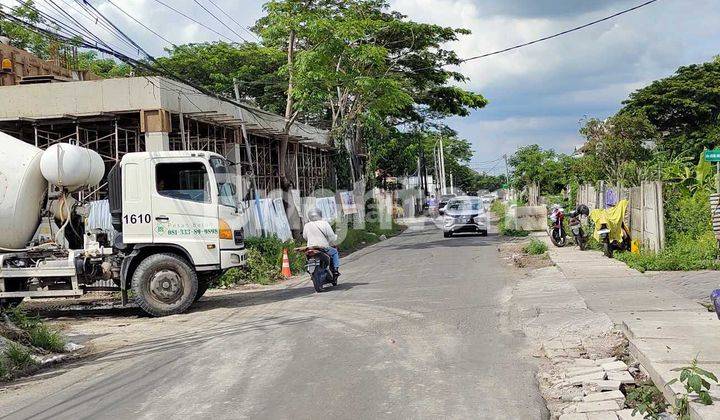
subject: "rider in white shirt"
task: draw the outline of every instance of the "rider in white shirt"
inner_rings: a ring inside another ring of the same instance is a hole
[[[308,211],[308,217],[310,221],[305,224],[303,231],[303,237],[307,242],[307,246],[321,249],[332,258],[335,273],[339,275],[340,258],[337,249],[331,245],[337,240],[337,236],[334,232],[330,224],[322,218],[322,212],[316,208]]]

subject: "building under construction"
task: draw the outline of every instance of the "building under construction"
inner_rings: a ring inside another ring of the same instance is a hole
[[[58,142],[73,142],[96,151],[105,159],[108,171],[126,153],[138,151],[173,150],[205,150],[217,152],[240,164],[246,188],[249,174],[254,174],[259,197],[266,197],[270,191],[280,189],[279,166],[279,143],[284,134],[285,121],[283,117],[250,107],[240,107],[212,96],[206,95],[187,85],[161,77],[135,77],[97,80],[92,74],[73,72],[6,45],[1,45],[0,58],[3,62],[0,92],[3,104],[0,108],[0,130],[42,148]],[[328,131],[296,122],[290,129],[286,168],[286,174],[295,189],[305,196],[320,188],[335,188],[335,177],[330,164],[331,143]],[[248,189],[242,188],[240,194],[247,195]]]

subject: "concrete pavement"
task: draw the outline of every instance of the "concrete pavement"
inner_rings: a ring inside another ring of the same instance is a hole
[[[346,258],[338,288],[318,295],[306,281],[289,288],[203,298],[189,314],[137,321],[152,337],[31,378],[0,390],[0,419],[106,419],[129,418],[297,419],[416,418],[539,419],[548,417],[535,382],[535,364],[524,336],[510,329],[506,305],[510,290],[517,281],[515,272],[499,259],[496,248],[497,237],[462,236],[444,239],[440,230],[411,230]]]
[[[670,370],[687,364],[697,355],[701,367],[720,374],[720,336],[716,333],[720,324],[716,316],[710,313],[695,300],[676,293],[676,288],[667,286],[682,280],[674,280],[664,273],[662,281],[654,274],[645,275],[629,268],[619,261],[605,258],[599,251],[581,251],[577,247],[557,248],[550,246],[550,257],[580,296],[588,309],[598,314],[604,314],[625,331],[630,343],[630,352],[646,368],[654,382],[670,402],[674,402],[675,393],[682,391],[682,384],[665,385],[679,374]],[[694,419],[720,419],[720,399],[713,406],[691,404],[691,413]],[[713,387],[712,395],[720,398],[720,389]],[[694,290],[689,297],[699,297],[698,291]],[[682,273],[678,273],[678,278],[683,278]]]

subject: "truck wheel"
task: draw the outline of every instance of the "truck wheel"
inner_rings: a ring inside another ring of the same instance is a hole
[[[155,254],[147,257],[140,262],[132,277],[132,289],[135,295],[135,301],[146,313],[158,317],[181,313],[187,310],[195,300],[198,289],[198,278],[196,273],[184,259],[172,254]]]

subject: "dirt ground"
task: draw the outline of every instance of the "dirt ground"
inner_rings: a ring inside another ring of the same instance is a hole
[[[501,257],[509,263],[517,268],[528,269],[534,269],[552,266],[553,264],[547,253],[540,255],[530,255],[524,252],[523,248],[529,244],[531,240],[531,236],[524,238],[509,238],[498,246],[498,251]]]
[[[308,281],[307,276],[296,276],[271,285],[248,284],[226,289],[211,289],[191,308],[190,312],[195,312],[197,316],[190,317],[178,315],[161,318],[153,318],[146,315],[133,302],[123,307],[118,293],[89,293],[77,299],[44,299],[26,300],[22,306],[31,313],[39,315],[47,324],[60,330],[69,342],[85,346],[73,358],[89,357],[135,343],[175,333],[184,325],[190,328],[203,324],[206,319],[202,314],[214,309],[225,308],[229,309],[244,302],[255,301],[264,293],[294,288]]]

